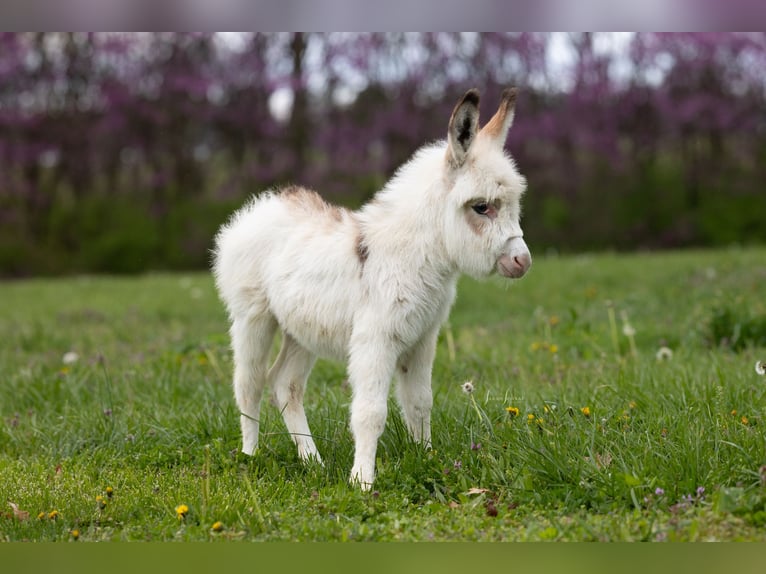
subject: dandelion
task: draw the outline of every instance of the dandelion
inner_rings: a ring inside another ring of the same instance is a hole
[[[183,520],[185,518],[189,511],[189,507],[184,504],[180,504],[182,505],[178,505],[175,509],[176,514],[179,521]]]
[[[662,361],[670,360],[673,356],[673,352],[670,348],[666,346],[662,346],[657,350],[656,355],[656,360],[661,362]]]
[[[637,403],[634,401],[630,401],[628,405],[630,409],[634,409],[637,407]]]
[[[762,361],[757,361],[755,364],[755,372],[759,375],[763,376],[766,375],[766,362]]]
[[[99,510],[103,510],[106,506],[107,504],[106,499],[102,496],[97,494],[96,499],[96,500]]]
[[[740,420],[741,423],[746,426],[749,424],[749,420],[747,416],[742,416]]]
[[[658,496],[663,496],[665,493],[664,489],[657,487],[655,490],[655,495]]]
[[[43,520],[46,518],[46,514],[45,512],[41,512],[37,515],[37,519],[39,520]]]
[[[549,345],[549,349],[550,353],[554,354],[558,352],[558,346],[554,344]]]
[[[531,413],[530,412],[527,416],[527,420],[528,424],[531,424],[535,419],[535,415]]]
[[[63,364],[67,365],[71,365],[75,363],[79,360],[79,355],[73,351],[69,351],[63,355],[62,360]]]
[[[519,416],[520,412],[520,411],[517,407],[511,406],[509,406],[505,409],[513,419]]]
[[[586,418],[591,416],[591,411],[589,407],[587,406],[585,406],[580,409],[582,413]]]
[[[107,486],[105,490],[106,494],[108,498],[112,498],[113,496],[113,489],[111,486]]]
[[[51,520],[57,520],[60,514],[59,511],[58,511],[54,509],[47,514],[47,518]]]
[[[220,532],[224,529],[224,525],[221,521],[217,521],[211,526],[211,530],[215,532]]]
[[[536,341],[530,345],[530,350],[534,352],[540,350],[541,347],[542,349],[542,345],[540,342]]]
[[[737,411],[736,409],[732,409],[730,413],[732,417],[737,415]]]
[[[69,532],[75,541],[79,539],[80,534],[79,530],[75,529],[74,529]]]
[[[624,335],[628,338],[632,357],[637,357],[637,351],[634,338],[636,333],[635,329],[628,321],[627,313],[623,311],[621,314],[623,325],[622,331]]]
[[[461,387],[463,392],[470,395],[474,392],[474,386],[472,381],[465,381],[467,382],[463,383]]]

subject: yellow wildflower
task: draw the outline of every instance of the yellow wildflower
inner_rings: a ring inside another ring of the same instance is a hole
[[[635,409],[637,405],[638,404],[634,401],[630,401],[628,406],[629,406],[630,409]]]
[[[112,498],[114,492],[112,487],[111,486],[107,486],[105,490],[106,494],[108,498]]]
[[[96,495],[96,501],[99,509],[102,510],[106,507],[106,501],[104,497],[100,495]]]
[[[560,321],[559,317],[555,315],[554,315],[549,318],[549,324],[552,326],[556,326]]]
[[[585,406],[581,408],[581,410],[582,414],[586,417],[590,417],[591,413],[591,411],[589,407],[587,406]]]
[[[189,511],[189,507],[185,504],[181,504],[176,507],[175,510],[177,517],[179,520],[183,520],[185,518]]]
[[[549,348],[549,351],[553,354],[557,353],[558,352],[558,348],[556,344],[551,344]]]
[[[42,520],[46,518],[46,513],[44,512],[40,512],[37,516],[38,520]]]
[[[224,528],[224,524],[220,521],[216,521],[211,527],[211,529],[215,532],[221,532]]]
[[[749,424],[749,420],[748,417],[744,416],[742,416],[740,420],[740,421],[743,425],[747,425]]]
[[[535,419],[535,415],[531,413],[530,412],[527,416],[527,419],[528,423],[532,423]]]
[[[512,406],[508,406],[507,408],[506,406],[506,410],[509,414],[511,416],[514,418],[518,417],[520,413],[519,409],[516,407]]]
[[[55,520],[59,517],[59,513],[58,511],[54,509],[55,510],[50,511],[47,516],[49,520]]]
[[[543,345],[539,342],[535,341],[530,346],[530,350],[533,351],[538,351],[542,346]]]
[[[78,540],[80,535],[80,534],[79,530],[75,529],[74,529],[70,531],[70,533],[74,540]]]
[[[730,412],[731,416],[735,416],[737,415],[737,411],[736,409],[732,409],[731,414]]]

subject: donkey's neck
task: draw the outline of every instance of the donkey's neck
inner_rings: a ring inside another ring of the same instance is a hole
[[[376,196],[359,211],[358,218],[369,251],[378,250],[407,265],[423,268],[444,278],[457,274],[455,267],[449,260],[445,246],[444,233],[443,168],[446,149],[444,145],[435,145],[420,149],[411,160],[403,166]]]

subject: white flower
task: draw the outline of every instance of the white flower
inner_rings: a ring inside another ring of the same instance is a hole
[[[468,381],[464,383],[463,383],[461,387],[463,392],[467,394],[469,394],[473,393],[474,389],[474,385],[473,385],[472,381]]]
[[[629,323],[625,323],[622,330],[624,335],[627,337],[631,337],[635,336],[636,332],[636,331]]]
[[[665,346],[661,346],[657,351],[656,356],[657,361],[661,361],[668,360],[672,359],[673,355],[673,351],[669,348]]]
[[[73,351],[69,351],[62,356],[62,361],[65,365],[69,365],[73,364],[79,360],[79,355]]]
[[[755,370],[757,374],[762,376],[766,375],[766,362],[761,361],[757,361],[755,365]]]

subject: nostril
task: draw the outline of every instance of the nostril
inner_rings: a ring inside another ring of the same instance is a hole
[[[513,259],[514,262],[518,267],[523,269],[525,266],[521,259],[520,260],[519,256],[514,256]]]

